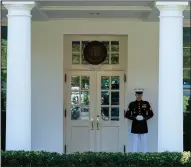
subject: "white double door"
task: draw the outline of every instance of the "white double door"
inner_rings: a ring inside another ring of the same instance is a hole
[[[67,85],[68,89],[67,104],[66,131],[65,135],[67,153],[92,151],[93,152],[124,152],[125,139],[126,133],[124,125],[124,91],[125,93],[124,84],[124,72],[114,71],[107,72],[87,71],[83,71],[77,72],[71,71],[73,72],[68,72],[68,77]]]

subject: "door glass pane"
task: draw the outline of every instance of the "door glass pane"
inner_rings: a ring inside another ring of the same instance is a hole
[[[74,120],[89,120],[89,116],[90,94],[89,90],[90,88],[90,77],[88,76],[71,76],[71,100],[70,102],[72,107],[71,108],[71,119]]]
[[[112,107],[111,110],[111,120],[114,121],[119,121],[119,107]]]
[[[119,64],[119,54],[117,53],[112,53],[111,56],[111,64]]]
[[[89,108],[81,108],[77,106],[72,106],[71,109],[71,119],[74,120],[89,120]]]
[[[87,65],[88,63],[85,59],[83,52],[81,54],[81,64]]]
[[[102,120],[107,121],[109,120],[109,107],[101,107],[101,116]]]
[[[106,48],[108,53],[109,51],[109,41],[102,41],[102,42]]]
[[[90,42],[88,41],[82,41],[82,48],[81,49],[83,53],[85,46]]]
[[[111,41],[111,64],[119,64],[119,41]]]
[[[80,101],[80,92],[71,92],[71,105],[79,105]]]
[[[101,105],[109,105],[109,92],[101,92]]]
[[[89,92],[87,91],[83,91],[85,92],[81,92],[81,104],[85,105],[89,105]]]
[[[80,52],[80,41],[72,41],[72,52]]]
[[[101,96],[101,112],[102,120],[106,121],[110,120],[111,121],[119,121],[120,106],[120,76],[101,76]],[[108,91],[103,91],[106,90]]]
[[[90,87],[90,77],[88,76],[82,76],[81,79],[81,89],[83,89],[88,90]]]
[[[80,76],[72,76],[71,79],[71,89],[74,90],[79,90],[80,86]]]
[[[72,53],[72,64],[80,64],[80,54],[78,53]]]
[[[112,76],[111,79],[111,89],[114,90],[119,90],[119,86],[120,80],[119,76]]]
[[[111,105],[119,105],[119,92],[111,92]]]
[[[119,52],[119,41],[111,41],[111,52]]]
[[[109,89],[110,81],[110,77],[106,76],[102,76],[101,79],[101,89],[104,90],[105,88],[105,90]]]
[[[89,120],[89,108],[81,108],[81,120]]]
[[[109,54],[110,53],[108,53],[106,58],[104,62],[101,64],[109,64],[109,56],[110,58]]]
[[[76,106],[72,106],[71,109],[71,118],[72,120],[76,120],[80,119],[80,107]]]

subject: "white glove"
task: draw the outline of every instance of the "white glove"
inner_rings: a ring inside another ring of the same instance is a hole
[[[145,118],[141,115],[139,115],[136,117],[137,118],[135,119],[140,121],[144,119]]]

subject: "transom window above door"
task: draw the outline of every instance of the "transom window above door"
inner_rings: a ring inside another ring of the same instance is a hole
[[[112,65],[117,64],[119,64],[119,41],[101,41],[99,42],[103,42],[103,43],[107,49],[107,57],[105,61],[102,64]],[[74,65],[78,65],[82,64],[84,65],[88,65],[89,63],[85,61],[83,53],[83,51],[87,43],[91,41],[72,41],[72,64]]]

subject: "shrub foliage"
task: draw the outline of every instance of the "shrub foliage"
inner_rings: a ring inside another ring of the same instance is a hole
[[[19,166],[36,167],[49,166],[54,167],[58,166],[69,167],[112,167],[128,167],[132,166],[136,167],[141,166],[169,166],[167,167],[174,166],[191,166],[191,153],[189,152],[178,153],[174,152],[152,153],[125,153],[127,154],[119,153],[107,153],[103,152],[97,153],[90,152],[80,153],[66,154],[52,153],[41,151],[40,152],[34,151],[26,152],[28,151],[1,151],[1,166],[10,166],[15,167]]]

